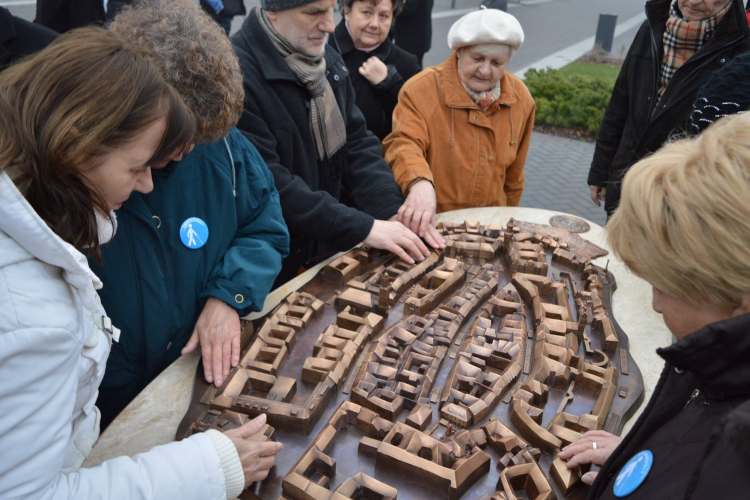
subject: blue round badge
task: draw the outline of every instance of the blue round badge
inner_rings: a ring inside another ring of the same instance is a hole
[[[624,497],[630,494],[638,488],[643,482],[649,473],[653,463],[653,453],[647,450],[644,450],[633,456],[621,470],[616,478],[614,486],[614,495],[617,497]]]
[[[185,220],[180,227],[180,237],[183,244],[190,249],[198,249],[204,246],[209,236],[209,232],[208,227],[202,219],[196,217],[192,217]]]

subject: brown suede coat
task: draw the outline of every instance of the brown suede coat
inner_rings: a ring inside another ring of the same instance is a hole
[[[416,75],[405,84],[400,93],[393,117],[393,131],[383,142],[385,158],[405,196],[410,184],[420,178],[428,179],[435,185],[438,212],[474,207],[491,206],[519,206],[524,184],[524,167],[534,122],[535,104],[527,88],[520,79],[507,72],[501,77],[501,96],[485,113],[474,103],[462,85],[457,70],[457,59],[455,51],[444,63],[427,69]]]

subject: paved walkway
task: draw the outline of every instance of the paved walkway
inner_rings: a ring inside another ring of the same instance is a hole
[[[532,136],[529,153],[525,168],[525,187],[521,202],[522,207],[540,208],[564,212],[584,218],[603,226],[607,218],[604,209],[593,204],[590,198],[586,181],[594,150],[594,144],[535,132]]]

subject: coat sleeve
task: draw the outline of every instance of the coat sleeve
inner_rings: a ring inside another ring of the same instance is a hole
[[[411,183],[418,179],[423,178],[428,180],[434,184],[433,176],[427,160],[427,152],[430,146],[430,138],[427,120],[423,111],[419,109],[410,94],[410,88],[401,90],[398,103],[393,113],[393,131],[384,139],[383,144],[385,159],[392,170],[398,184],[404,194]]]
[[[527,115],[523,129],[520,133],[518,148],[515,159],[512,164],[507,167],[506,172],[504,188],[504,192],[506,196],[506,202],[508,206],[519,206],[523,191],[525,181],[524,168],[527,157],[534,125],[535,113],[535,103],[529,94],[530,110],[526,111]],[[525,107],[529,106],[524,102]]]
[[[347,118],[347,153],[348,165],[344,177],[345,192],[358,209],[376,219],[385,220],[396,214],[403,203],[404,199],[389,167],[382,157],[382,145],[376,136],[367,129],[365,119],[355,102],[354,92],[350,79],[346,77],[345,88],[345,107]]]
[[[290,170],[281,164],[281,158],[277,151],[280,145],[272,130],[267,125],[259,100],[263,97],[254,95],[254,86],[245,84],[245,105],[238,127],[257,149],[271,171],[280,200],[284,219],[291,234],[327,243],[343,251],[355,246],[365,239],[372,227],[374,221],[373,217],[338,201],[326,191],[313,191],[301,177],[292,174]],[[262,75],[245,76],[245,82],[262,81]]]
[[[628,74],[631,63],[631,53],[628,53],[614,87],[611,97],[604,114],[597,137],[594,155],[587,180],[588,185],[604,187],[608,184],[610,166],[618,149],[628,116],[629,100],[629,79]],[[649,36],[648,26],[646,21],[635,37]],[[639,44],[636,42],[631,45],[631,49]],[[637,89],[641,91],[647,91],[647,89]]]
[[[0,384],[0,465],[0,498],[19,500],[202,500],[218,500],[226,498],[225,481],[217,451],[208,436],[196,435],[180,442],[162,446],[132,458],[122,457],[108,461],[96,468],[65,472],[71,465],[64,462],[73,431],[72,419],[77,397],[85,388],[79,390],[78,364],[82,362],[80,341],[68,330],[61,328],[21,328],[0,335],[0,380],[14,382]]]
[[[265,299],[281,269],[281,262],[289,254],[289,234],[283,217],[278,193],[274,185],[273,177],[256,148],[238,131],[233,131],[227,139],[232,153],[237,174],[237,193],[236,200],[238,227],[237,232],[230,246],[213,271],[201,298],[216,297],[239,311],[240,316],[263,309]]]

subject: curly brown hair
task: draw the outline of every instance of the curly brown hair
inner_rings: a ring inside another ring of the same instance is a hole
[[[244,94],[242,76],[238,61],[230,42],[222,28],[191,0],[139,0],[121,11],[110,25],[109,29],[128,42],[146,48],[153,53],[168,82],[175,87],[196,116],[197,122],[196,142],[211,142],[226,136],[239,120],[243,108]]]

